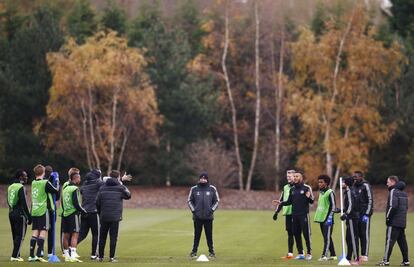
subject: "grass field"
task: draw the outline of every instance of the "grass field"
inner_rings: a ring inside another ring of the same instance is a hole
[[[116,255],[120,266],[197,266],[201,265],[218,266],[321,266],[336,265],[338,262],[321,263],[317,261],[321,253],[322,243],[319,225],[312,223],[312,240],[314,261],[284,261],[279,258],[286,253],[286,237],[283,217],[275,223],[272,219],[272,211],[217,210],[214,226],[214,240],[217,259],[206,263],[198,262],[189,260],[188,255],[191,249],[193,236],[193,228],[190,213],[185,210],[177,210],[132,209],[124,211],[124,220],[121,224]],[[39,265],[43,263],[9,263],[12,246],[10,228],[6,209],[0,209],[0,266],[17,266]],[[376,213],[374,217],[371,234],[370,262],[363,265],[374,266],[382,257],[384,249],[385,233],[384,217],[383,213]],[[79,266],[92,266],[96,262],[91,262],[88,258],[90,251],[90,237],[77,248],[85,263],[75,263]],[[414,214],[410,214],[408,219],[407,236],[409,248],[414,248],[414,230],[412,226]],[[29,252],[30,230],[26,235],[21,254],[26,260]],[[337,253],[341,254],[339,222],[335,229],[334,237]],[[398,246],[396,246],[391,261],[391,265],[399,265],[401,258]],[[199,246],[199,254],[208,252],[204,235]]]

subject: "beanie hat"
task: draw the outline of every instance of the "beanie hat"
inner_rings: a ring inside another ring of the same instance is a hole
[[[351,177],[347,177],[344,179],[344,183],[348,186],[352,186],[354,182],[354,179]]]
[[[207,180],[208,180],[208,173],[207,172],[203,172],[199,175],[199,179],[203,178]]]

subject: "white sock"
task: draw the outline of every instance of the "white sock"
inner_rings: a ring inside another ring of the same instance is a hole
[[[76,248],[70,248],[71,252],[71,258],[75,258],[75,256],[77,253],[76,252]]]
[[[69,252],[69,250],[68,249],[64,249],[63,254],[64,252],[64,257],[70,257]]]

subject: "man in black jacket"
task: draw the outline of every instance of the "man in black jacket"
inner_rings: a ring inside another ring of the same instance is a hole
[[[24,261],[20,256],[20,249],[26,233],[27,224],[31,225],[31,216],[27,205],[24,187],[24,184],[27,183],[27,173],[22,170],[18,170],[15,175],[12,184],[8,187],[7,196],[7,200],[9,208],[9,218],[13,240],[13,248],[12,255],[10,260],[19,262]]]
[[[294,185],[291,190],[289,197],[287,201],[274,200],[274,203],[284,206],[292,205],[292,220],[293,232],[298,252],[298,256],[294,259],[302,260],[304,259],[308,260],[312,260],[311,238],[310,240],[311,232],[309,216],[309,205],[314,203],[314,197],[312,192],[312,188],[308,185],[303,183],[303,173],[297,171],[294,175]],[[305,258],[302,241],[302,234],[304,236],[307,248],[307,254]]]
[[[99,238],[99,231],[100,225],[99,216],[97,212],[96,202],[96,198],[100,188],[104,184],[101,178],[101,173],[98,169],[94,169],[85,175],[86,180],[80,188],[80,192],[82,196],[82,204],[87,213],[81,215],[81,227],[78,240],[78,244],[86,238],[90,228],[92,235],[92,245],[91,254],[90,258],[93,260],[97,259],[98,252],[97,247],[98,242]]]
[[[351,265],[359,265],[359,259],[360,261],[359,252],[358,234],[359,212],[360,209],[357,201],[357,197],[353,187],[354,181],[352,177],[348,177],[344,179],[342,186],[345,190],[343,194],[344,203],[344,207],[343,214],[340,218],[342,221],[346,221],[346,232],[347,254],[346,259],[350,261]],[[351,261],[353,255],[354,257],[354,261]]]
[[[407,221],[408,199],[408,195],[403,191],[405,187],[405,183],[399,180],[397,176],[391,176],[387,178],[387,183],[389,194],[387,203],[386,216],[386,223],[387,227],[386,236],[385,252],[383,260],[377,266],[388,266],[393,247],[396,241],[400,248],[403,257],[403,261],[400,266],[408,266],[410,265],[408,257],[408,247],[405,232]]]
[[[292,207],[290,206],[286,206],[278,205],[273,216],[273,220],[277,220],[279,212],[282,211],[283,216],[285,216],[285,230],[287,231],[288,239],[288,252],[286,256],[281,257],[281,258],[286,260],[293,259],[293,254],[294,238],[292,222]],[[288,182],[283,188],[282,192],[280,196],[279,201],[284,201],[288,200],[291,190],[291,189],[294,185],[293,184],[293,180],[294,174],[296,171],[292,169],[288,169],[286,173],[287,182]]]
[[[99,261],[103,261],[106,241],[108,233],[109,231],[110,239],[110,262],[118,262],[115,258],[115,252],[119,228],[119,223],[122,219],[123,203],[123,199],[127,200],[131,198],[131,194],[125,186],[121,184],[120,171],[113,170],[103,186],[102,185],[97,195],[96,204],[97,210],[100,217],[101,224],[99,246]]]
[[[203,226],[204,227],[207,243],[209,250],[209,257],[214,258],[215,254],[213,244],[213,237],[212,232],[214,215],[213,214],[218,207],[219,199],[218,191],[214,186],[209,184],[208,179],[208,174],[205,172],[199,176],[199,183],[191,188],[188,198],[188,204],[190,209],[193,214],[194,228],[194,241],[192,250],[189,257],[193,258],[197,257],[197,252]]]
[[[358,226],[358,242],[360,242],[361,252],[361,261],[368,261],[368,257],[370,241],[370,233],[371,217],[373,213],[373,196],[372,192],[371,187],[368,182],[364,178],[364,174],[360,171],[355,171],[353,175],[354,183],[354,190],[356,194],[356,200],[359,204],[360,209],[359,214],[360,216]]]

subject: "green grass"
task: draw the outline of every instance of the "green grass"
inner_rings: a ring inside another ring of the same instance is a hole
[[[272,211],[256,211],[222,210],[217,211],[214,226],[214,240],[217,260],[206,263],[201,263],[189,260],[187,256],[191,250],[193,235],[193,225],[189,211],[181,210],[130,209],[124,211],[124,219],[121,223],[116,256],[121,261],[116,265],[127,266],[195,266],[203,265],[216,266],[285,266],[290,265],[305,266],[337,265],[337,262],[321,263],[317,261],[321,253],[322,243],[319,225],[312,223],[312,239],[314,260],[309,262],[301,261],[283,261],[279,258],[285,254],[287,245],[283,217],[275,223],[272,219]],[[371,239],[370,262],[364,265],[371,266],[378,262],[383,256],[385,236],[384,214],[378,212],[374,217],[371,233]],[[33,264],[38,265],[42,263],[9,263],[12,244],[9,224],[6,209],[0,209],[0,217],[2,221],[0,225],[0,266],[27,266]],[[98,264],[87,259],[90,252],[90,236],[78,248],[79,254],[84,256],[85,263],[76,265],[80,266]],[[338,255],[341,250],[340,241],[340,224],[336,224],[334,235],[335,244]],[[26,235],[21,255],[27,260],[29,249],[30,230]],[[401,262],[401,255],[396,244],[390,264],[397,265]],[[407,236],[409,248],[414,248],[414,238],[413,227],[409,225],[407,229]],[[203,235],[199,249],[199,254],[208,252],[204,236]],[[414,221],[414,214],[409,214],[409,221]]]

